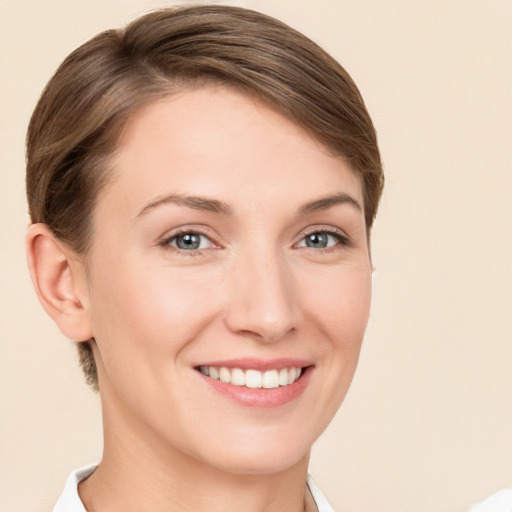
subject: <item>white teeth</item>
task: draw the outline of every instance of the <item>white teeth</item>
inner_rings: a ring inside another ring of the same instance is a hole
[[[272,370],[265,372],[263,375],[263,388],[272,389],[270,388],[275,388],[279,387],[279,375],[277,370]]]
[[[254,370],[247,370],[245,373],[246,387],[251,388],[261,388],[263,383],[263,379],[262,374],[260,371]]]
[[[231,376],[230,372],[227,368],[223,367],[219,369],[219,378],[221,382],[230,383],[231,381]]]
[[[202,374],[225,383],[230,383],[237,386],[245,386],[249,388],[258,389],[264,388],[269,389],[276,388],[294,383],[301,375],[302,369],[297,367],[285,368],[279,370],[275,369],[262,372],[258,370],[250,369],[244,371],[240,368],[234,368],[206,366],[200,366],[199,370]]]
[[[234,368],[231,373],[231,384],[239,386],[245,386],[246,383],[245,374],[242,370],[238,368]]]

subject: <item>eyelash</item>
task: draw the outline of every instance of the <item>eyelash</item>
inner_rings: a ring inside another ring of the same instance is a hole
[[[206,231],[195,229],[182,229],[165,238],[158,244],[165,249],[173,251],[180,255],[191,256],[205,256],[201,249],[184,250],[173,246],[170,244],[180,236],[188,234],[206,237],[211,243],[215,249],[221,247],[215,241],[212,235]],[[333,237],[338,243],[333,246],[322,248],[308,248],[320,253],[328,253],[336,250],[340,250],[353,246],[353,241],[345,234],[332,228],[317,228],[306,231],[298,243],[294,244],[295,247],[306,238],[314,234],[324,234]]]

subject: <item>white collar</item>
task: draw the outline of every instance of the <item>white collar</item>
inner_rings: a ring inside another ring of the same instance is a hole
[[[95,464],[82,468],[71,473],[67,481],[63,492],[53,510],[53,512],[87,512],[78,494],[78,484],[92,474],[98,466]],[[319,512],[334,512],[327,500],[313,480],[308,474],[307,484],[317,506]]]
[[[497,492],[480,503],[476,504],[471,507],[470,512],[510,512],[512,509],[512,488],[508,489],[503,489]]]
[[[97,467],[97,464],[93,464],[82,468],[71,473],[66,482],[64,490],[53,510],[53,512],[87,512],[78,494],[78,484],[92,474]]]

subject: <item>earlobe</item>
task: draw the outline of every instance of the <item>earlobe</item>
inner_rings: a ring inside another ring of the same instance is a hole
[[[81,263],[72,259],[73,253],[62,244],[45,224],[37,223],[30,226],[27,232],[26,241],[28,264],[33,284],[39,299],[43,307],[66,337],[75,341],[85,341],[93,337],[84,295],[83,276],[81,272]]]

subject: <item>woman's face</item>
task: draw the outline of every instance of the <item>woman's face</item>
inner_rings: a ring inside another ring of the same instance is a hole
[[[266,473],[284,470],[306,457],[312,444],[328,424],[344,398],[354,374],[370,307],[371,275],[360,182],[345,163],[280,114],[244,96],[217,86],[184,92],[145,107],[133,117],[112,162],[112,178],[99,198],[93,218],[94,236],[87,270],[86,301],[95,342],[106,428],[132,431],[145,440],[148,448],[191,457],[202,464],[238,473]]]

